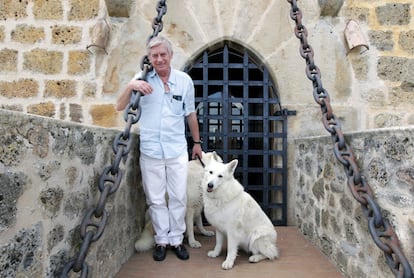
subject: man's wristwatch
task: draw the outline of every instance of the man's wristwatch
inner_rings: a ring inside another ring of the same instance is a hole
[[[194,144],[202,144],[202,143],[201,139],[200,141],[193,141]]]

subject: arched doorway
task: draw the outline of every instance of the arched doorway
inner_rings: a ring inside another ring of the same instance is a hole
[[[195,87],[195,99],[204,151],[216,151],[227,162],[237,158],[239,162],[235,176],[249,193],[253,196],[270,218],[275,225],[286,225],[287,219],[286,205],[287,167],[287,118],[289,111],[282,109],[276,86],[271,78],[267,69],[246,49],[241,47],[233,42],[225,42],[205,51],[184,69],[193,79]],[[191,148],[191,139],[188,144]]]

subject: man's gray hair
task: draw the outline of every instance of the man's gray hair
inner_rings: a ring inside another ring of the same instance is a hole
[[[171,55],[173,54],[173,50],[171,42],[166,38],[162,36],[156,36],[152,38],[151,38],[147,45],[147,50],[149,54],[150,50],[150,49],[161,44],[163,44],[165,47],[166,45],[167,50]]]

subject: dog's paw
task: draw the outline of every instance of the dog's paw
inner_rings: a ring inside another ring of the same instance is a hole
[[[214,258],[219,256],[220,253],[213,250],[212,250],[207,253],[208,257]]]
[[[235,261],[229,260],[225,260],[222,264],[222,269],[227,270],[233,268],[234,262]]]
[[[195,240],[193,241],[189,241],[189,243],[190,247],[195,248],[200,248],[202,246],[200,242]]]
[[[201,231],[201,233],[205,236],[214,236],[215,235],[214,231],[210,231],[204,230],[206,231]]]
[[[255,254],[257,255],[253,255],[249,257],[249,262],[254,263],[258,262],[262,260],[266,259],[266,257],[260,254]]]

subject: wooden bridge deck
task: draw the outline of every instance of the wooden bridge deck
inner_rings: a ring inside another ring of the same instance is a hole
[[[215,237],[205,237],[196,233],[196,239],[201,242],[202,247],[197,249],[186,246],[190,254],[190,259],[186,261],[179,260],[171,250],[167,250],[167,256],[165,260],[161,262],[157,262],[152,259],[152,250],[144,253],[135,253],[125,265],[121,269],[115,278],[135,278],[140,277],[144,278],[161,277],[197,278],[212,277],[240,278],[249,277],[263,278],[267,277],[290,278],[342,278],[344,277],[329,260],[329,259],[302,236],[296,227],[277,227],[278,237],[278,245],[280,253],[280,258],[273,261],[268,260],[257,263],[249,263],[247,254],[242,251],[240,251],[232,270],[222,270],[221,264],[224,260],[224,252],[217,258],[209,258],[206,253],[213,248],[215,243]]]

